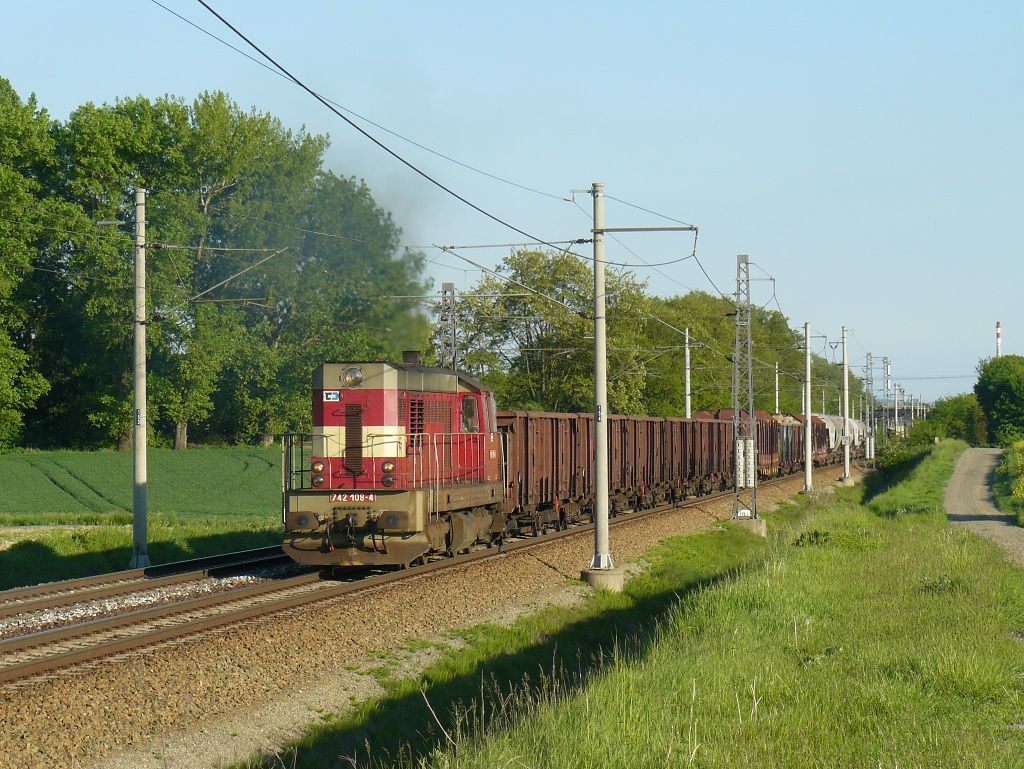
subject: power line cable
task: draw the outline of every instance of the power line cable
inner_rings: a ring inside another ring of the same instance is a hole
[[[638,254],[627,246],[613,233],[606,234],[621,247],[640,261],[640,264],[630,264],[606,261],[606,264],[611,264],[615,266],[631,267],[649,267],[668,280],[689,291],[693,291],[693,288],[684,284],[658,268],[660,266],[668,265],[688,260],[695,257],[697,231],[694,230],[694,252],[689,256],[669,262],[653,264],[646,261]],[[593,224],[593,217],[577,202],[574,195],[572,201],[576,208]]]
[[[447,186],[386,145],[352,120],[273,58],[209,5],[205,0],[196,0],[206,9],[291,80],[358,132],[366,138],[427,181],[474,210],[495,222],[528,238],[539,241],[550,246],[547,242],[495,215],[474,203]]]
[[[552,302],[560,306],[575,315],[586,320],[591,318],[590,317],[558,299],[535,289],[510,277],[505,276],[494,270],[490,269],[467,257],[457,253],[450,246],[437,245],[433,246],[456,257],[499,279],[522,288],[530,293]]]
[[[633,208],[685,226],[695,226],[690,223],[678,219],[652,210],[631,202],[606,194],[606,198],[623,204]]]
[[[339,109],[409,144],[466,169],[494,180],[544,197],[562,201],[567,201],[565,197],[528,186],[497,175],[464,162],[437,150],[433,149],[395,131],[325,96],[322,98]],[[280,78],[295,83],[289,77],[180,14],[155,0],[150,1],[187,24],[246,58]]]

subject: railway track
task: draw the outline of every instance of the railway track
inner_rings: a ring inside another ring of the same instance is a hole
[[[128,613],[0,641],[0,684],[7,688],[28,685],[35,676],[51,674],[111,656],[180,641],[188,637],[350,594],[379,589],[401,582],[426,578],[433,574],[489,558],[542,547],[560,539],[585,536],[594,530],[593,523],[588,523],[532,537],[517,538],[492,548],[482,548],[460,556],[435,560],[423,565],[400,571],[349,577],[349,581],[325,580],[320,573],[309,573]],[[673,508],[667,505],[615,516],[609,523],[613,527],[660,514]],[[702,505],[731,494],[730,490],[685,501],[677,506],[683,508]],[[65,600],[92,589],[80,585],[75,590],[60,592],[45,600]],[[0,608],[13,610],[15,605],[0,594]],[[791,478],[787,476],[761,484],[765,486]],[[110,590],[116,586],[110,584],[95,589]],[[165,578],[180,578],[184,575],[170,575]]]
[[[189,582],[201,577],[211,577],[246,568],[285,563],[289,560],[278,545],[171,563],[158,566],[128,570],[89,577],[9,590],[0,592],[0,620],[17,615],[74,605],[87,601],[111,598],[145,590]]]

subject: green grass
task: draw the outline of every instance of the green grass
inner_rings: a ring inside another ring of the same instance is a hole
[[[965,442],[957,440],[947,440],[922,453],[912,455],[905,461],[893,467],[886,473],[872,478],[867,487],[867,506],[875,513],[886,516],[919,513],[935,513],[943,511],[945,483],[951,475],[959,456],[968,447]]]
[[[350,717],[329,717],[283,755],[262,765],[312,767],[390,765],[437,767],[735,767],[1019,767],[1024,748],[1024,590],[1022,571],[1007,564],[993,545],[947,525],[937,501],[960,448],[940,445],[905,475],[900,488],[877,486],[869,508],[863,487],[796,501],[771,516],[768,541],[734,529],[666,541],[650,552],[651,571],[630,581],[623,595],[600,593],[580,606],[523,618],[511,627],[481,626],[461,634],[466,646],[451,653],[416,680],[387,681],[388,697],[361,705]]]
[[[82,576],[126,568],[131,552],[132,454],[115,452],[28,451],[0,454],[0,585],[0,589]],[[280,450],[250,447],[234,447],[184,450],[150,449],[148,467],[149,548],[152,562],[159,563],[275,543],[280,540]]]
[[[996,503],[1000,510],[1009,515],[1016,517],[1019,525],[1024,526],[1024,442],[1016,442],[1005,450],[1000,463],[996,471],[993,491]]]
[[[0,525],[19,525],[43,523],[72,523],[129,522],[132,503],[132,454],[128,452],[33,451],[0,454]],[[261,515],[280,505],[280,449],[248,447],[190,449],[179,453],[169,449],[150,449],[148,453],[149,509],[154,512],[187,515]]]

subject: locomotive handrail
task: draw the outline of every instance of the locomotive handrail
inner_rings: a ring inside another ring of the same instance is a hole
[[[362,457],[369,460],[370,470],[362,489],[388,489],[380,482],[383,475],[379,464],[384,460],[404,460],[395,473],[396,489],[458,486],[462,484],[485,482],[487,473],[487,442],[501,438],[500,433],[452,433],[366,434],[360,448]],[[306,432],[285,433],[282,440],[283,462],[282,482],[285,490],[320,488],[326,490],[346,487],[336,485],[333,472],[325,473],[325,484],[315,488],[312,483],[313,472],[310,466],[313,457],[323,458],[329,468],[331,459],[345,460],[346,451],[337,438],[330,434]],[[498,448],[504,457],[504,446],[499,444]]]

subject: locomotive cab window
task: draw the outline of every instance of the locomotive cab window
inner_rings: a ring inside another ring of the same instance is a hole
[[[464,396],[461,403],[462,423],[462,431],[465,433],[477,433],[480,431],[479,424],[479,418],[476,399],[472,396]]]

